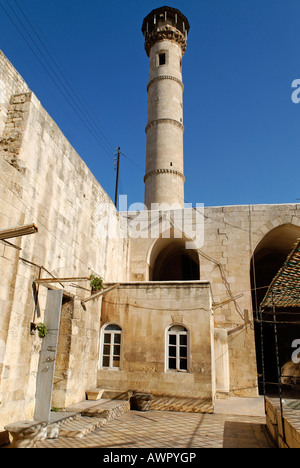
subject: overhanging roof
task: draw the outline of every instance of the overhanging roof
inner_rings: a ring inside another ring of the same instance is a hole
[[[298,239],[293,249],[282,267],[272,281],[264,298],[260,305],[260,309],[271,307],[300,307],[300,239]]]

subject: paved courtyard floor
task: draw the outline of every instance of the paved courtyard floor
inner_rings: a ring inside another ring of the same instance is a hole
[[[207,414],[174,412],[152,411],[147,412],[129,411],[119,418],[106,423],[104,426],[82,438],[61,438],[37,442],[37,448],[101,448],[130,449],[150,448],[154,449],[165,448],[179,449],[208,448],[274,448],[265,427],[265,417],[218,414]]]

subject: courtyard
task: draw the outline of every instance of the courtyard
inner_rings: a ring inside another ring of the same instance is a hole
[[[265,424],[265,417],[221,414],[210,414],[155,411],[144,412],[136,411],[129,411],[117,419],[108,422],[100,428],[82,438],[62,437],[37,442],[36,448],[86,448],[119,449],[114,453],[119,454],[121,449],[160,449],[167,448],[178,449],[219,448],[275,448],[267,432]],[[114,456],[113,449],[110,456]],[[103,455],[107,453],[105,449]]]

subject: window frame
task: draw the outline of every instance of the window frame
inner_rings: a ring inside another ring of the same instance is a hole
[[[165,334],[165,372],[169,372],[174,373],[178,372],[182,373],[186,373],[190,372],[190,334],[189,329],[185,326],[181,324],[172,324],[167,327]],[[170,364],[169,359],[176,359],[176,368],[170,368]],[[186,344],[180,344],[180,336],[186,336]],[[170,335],[175,336],[175,344],[170,344]],[[181,368],[181,360],[186,360],[186,368]],[[182,348],[186,349],[186,356],[181,355],[180,351]],[[175,348],[175,355],[171,355],[170,348]],[[174,330],[175,327],[179,327],[183,330]]]
[[[168,65],[168,51],[166,50],[161,50],[157,52],[156,57],[156,67],[159,67]],[[163,54],[165,59],[164,63],[160,63],[160,58]]]
[[[122,360],[123,338],[123,332],[122,327],[118,324],[114,322],[109,322],[104,325],[101,329],[100,349],[98,365],[98,368],[102,370],[113,371],[117,371],[121,370],[122,366]],[[119,366],[113,366],[114,361],[114,357],[119,357]],[[104,357],[109,357],[109,365],[105,366],[103,362]],[[115,354],[114,346],[120,346],[119,354]],[[109,353],[104,353],[104,347],[109,345]],[[105,342],[105,336],[107,335],[111,336],[109,342]],[[119,327],[117,329],[106,330],[111,326]],[[115,336],[120,336],[119,342],[115,342]]]

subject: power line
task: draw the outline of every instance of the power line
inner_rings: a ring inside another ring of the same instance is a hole
[[[67,82],[67,87],[64,82],[65,81],[64,74],[60,71],[58,66],[48,50],[31,24],[28,18],[22,10],[20,6],[16,3],[19,9],[30,26],[30,27],[39,41],[58,70],[58,73],[53,68],[53,67],[33,37],[20,19],[14,8],[8,4],[13,13],[40,54],[40,57],[33,47],[8,10],[1,3],[0,5],[5,13],[28,46],[47,74],[68,103],[72,108],[85,126],[102,147],[108,155],[112,156],[113,152],[108,145],[108,142],[104,140],[104,136],[100,134],[100,130],[92,120],[88,111],[82,111],[81,107],[84,106],[68,81]],[[75,95],[80,104],[78,104],[74,98]],[[50,73],[49,69],[51,70],[55,77]],[[63,79],[60,79],[59,72]],[[61,87],[58,85],[57,81],[60,83]],[[71,92],[69,91],[68,87],[70,88]]]
[[[91,115],[78,95],[74,90],[68,79],[66,79],[66,74],[61,72],[60,68],[57,63],[53,58],[47,47],[42,40],[26,14],[18,2],[15,0],[14,1],[22,15],[24,17],[30,28],[52,62],[57,70],[57,73],[53,68],[53,67],[33,37],[20,19],[15,9],[6,1],[10,8],[26,32],[46,63],[50,68],[59,82],[67,93],[65,95],[53,77],[43,63],[14,20],[4,6],[1,3],[0,5],[19,33],[25,41],[37,59],[66,100],[93,136],[98,142],[109,156],[109,161],[114,152],[114,146],[110,144],[104,133],[97,123],[95,123]],[[233,227],[242,231],[249,232],[249,230],[233,224],[224,220],[220,221],[204,213],[204,218]],[[121,154],[139,169],[144,172],[144,169],[128,156],[123,153]],[[183,203],[192,204],[184,198],[183,199]],[[166,189],[173,194],[174,192],[166,186]],[[78,100],[78,104],[74,98],[74,96]]]
[[[93,120],[93,118],[76,92],[73,87],[70,83],[70,79],[66,77],[66,72],[63,68],[63,72],[60,70],[61,64],[59,68],[56,60],[53,57],[49,51],[48,48],[42,40],[39,35],[34,28],[27,16],[18,3],[17,0],[14,0],[17,6],[26,20],[33,32],[51,60],[58,71],[67,85],[78,100],[79,104],[80,104],[87,115],[91,119],[92,123],[95,127],[100,133],[102,137],[105,144],[108,145],[109,153],[111,153],[113,145],[109,141],[104,133],[103,129],[100,128],[99,124]]]
[[[55,51],[54,52],[56,58],[55,62],[48,49],[51,46],[44,35],[44,42],[41,41],[42,44],[51,58],[64,79],[71,88],[75,87],[73,82],[73,86],[71,78],[67,76],[66,70],[61,62],[59,62],[59,58]],[[103,137],[109,145],[110,152],[114,145],[112,145],[111,140],[112,140],[111,136],[107,133],[107,129],[101,126],[99,122],[94,120],[95,125],[99,128],[100,133],[102,133]],[[36,27],[39,31],[40,35],[43,35],[37,24],[34,19],[33,15],[31,13],[31,20],[35,23]],[[89,113],[88,109],[83,102],[81,103],[87,113]],[[20,0],[18,1],[23,4],[23,8],[26,9],[26,5]],[[30,13],[27,8],[28,15],[30,15]],[[92,115],[90,119],[94,119]],[[18,0],[13,0],[16,2]],[[61,69],[63,73],[59,70]],[[79,101],[81,99],[78,97]]]
[[[220,224],[224,224],[231,227],[241,230],[248,233],[249,229],[238,226],[235,225],[224,220],[219,220],[212,217],[204,213],[203,212],[203,217],[207,219],[209,219]],[[123,153],[121,153],[124,157],[137,167],[140,170],[144,172],[144,169],[133,160],[129,157]],[[168,187],[164,187],[170,194],[174,194],[175,192],[171,189]],[[189,205],[193,204],[187,200],[183,197],[182,198],[183,202]],[[198,208],[192,207],[194,210]]]

